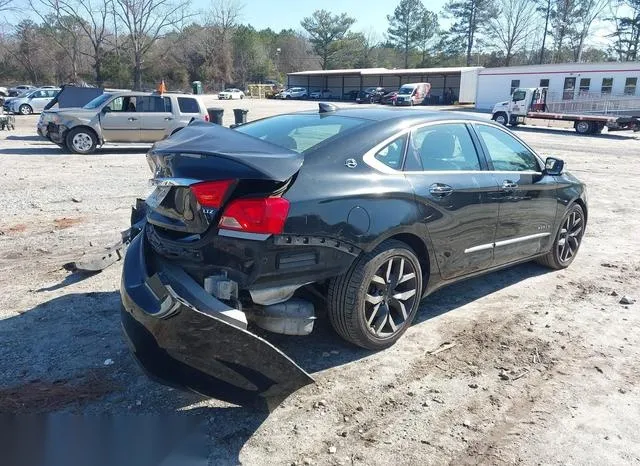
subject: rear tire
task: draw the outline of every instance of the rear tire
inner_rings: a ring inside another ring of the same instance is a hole
[[[419,307],[423,286],[420,262],[413,250],[400,241],[388,240],[381,244],[372,251],[359,257],[345,274],[330,280],[327,304],[329,319],[336,332],[344,339],[354,344],[370,350],[380,350],[390,347],[401,337],[411,324]]]
[[[594,125],[592,122],[588,121],[576,121],[574,125],[575,130],[579,134],[588,134],[592,133]]]
[[[557,233],[554,239],[552,248],[548,253],[537,260],[540,264],[556,270],[564,269],[572,263],[578,252],[585,229],[586,224],[584,212],[581,206],[576,203],[571,206],[566,213],[561,222]]]

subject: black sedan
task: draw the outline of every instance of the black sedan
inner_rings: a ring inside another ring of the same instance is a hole
[[[585,186],[564,170],[561,159],[542,159],[530,147],[504,127],[487,120],[458,114],[394,108],[342,109],[322,103],[319,111],[274,116],[230,129],[197,121],[165,140],[156,144],[147,155],[157,188],[133,217],[135,233],[125,258],[121,289],[123,328],[138,359],[149,373],[162,381],[236,403],[244,403],[258,396],[281,397],[312,381],[311,377],[271,344],[248,330],[255,327],[285,334],[302,335],[311,333],[316,313],[311,296],[324,295],[329,320],[337,332],[350,343],[372,350],[382,350],[397,341],[412,323],[423,298],[449,283],[533,259],[557,270],[569,266],[578,252],[588,216]]]
[[[380,103],[381,99],[387,92],[384,88],[380,87],[371,87],[363,90],[359,92],[356,98],[356,103]]]

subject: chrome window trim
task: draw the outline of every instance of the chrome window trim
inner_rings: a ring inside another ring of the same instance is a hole
[[[486,122],[473,120],[440,120],[421,123],[403,129],[379,143],[369,150],[362,156],[363,162],[381,173],[392,175],[417,174],[459,174],[492,173],[496,174],[507,173],[512,173],[528,175],[542,175],[542,171],[514,171],[492,170],[458,170],[438,171],[434,170],[414,171],[408,171],[396,170],[379,161],[375,157],[376,153],[394,140],[407,134],[414,130],[429,126],[452,123],[465,125],[469,124],[473,125],[478,124],[492,127],[500,130],[513,137],[532,153],[538,162],[540,168],[544,166],[542,159],[531,147],[514,134],[509,132],[503,128],[490,122]],[[407,153],[409,144],[406,144],[405,151],[405,160]]]

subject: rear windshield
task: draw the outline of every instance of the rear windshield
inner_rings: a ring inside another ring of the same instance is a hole
[[[192,98],[182,97],[178,97],[178,101],[179,107],[181,113],[191,113],[196,114],[200,113],[200,109],[197,100]]]
[[[95,109],[99,107],[105,102],[109,99],[111,98],[112,94],[108,93],[103,93],[86,104],[85,104],[83,108],[88,109]]]
[[[356,118],[333,115],[311,114],[300,114],[296,115],[281,115],[261,120],[237,127],[237,131],[253,136],[299,153],[303,153],[313,148],[323,142],[335,136],[365,123],[367,120]]]

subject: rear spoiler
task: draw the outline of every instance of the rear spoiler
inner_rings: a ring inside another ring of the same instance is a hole
[[[303,163],[303,155],[285,148],[246,134],[218,125],[201,121],[193,121],[189,125],[165,140],[156,143],[147,155],[149,162],[154,168],[154,177],[174,177],[206,179],[207,164],[196,160],[209,157],[223,159],[225,163],[211,168],[214,173],[226,169],[242,178],[249,179],[271,180],[281,182],[286,181],[298,172]]]

